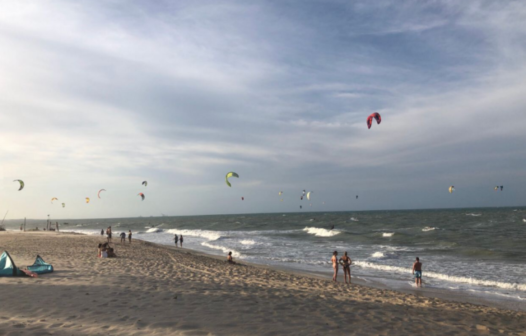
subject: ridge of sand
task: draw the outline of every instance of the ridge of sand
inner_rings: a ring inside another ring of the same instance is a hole
[[[54,265],[56,272],[33,278],[0,278],[0,335],[292,335],[466,335],[493,334],[526,336],[526,313],[429,298],[357,285],[334,284],[329,281],[276,270],[244,265],[229,265],[223,260],[182,249],[163,247],[137,240],[130,245],[115,244],[118,259],[101,259],[96,257],[96,245],[104,240],[99,237],[52,233],[19,233],[1,232],[0,237],[0,250],[8,250],[19,267],[31,264],[37,254]]]

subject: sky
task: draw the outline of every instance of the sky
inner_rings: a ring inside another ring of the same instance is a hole
[[[522,1],[220,1],[0,1],[0,213],[12,218],[87,218],[307,211],[354,211],[363,210],[513,206],[526,205],[526,3]],[[376,111],[382,115],[382,123],[367,129],[366,117]],[[235,171],[240,177],[231,179],[231,189],[225,184],[225,173]],[[312,191],[311,200],[299,200],[303,190]],[[24,180],[25,188],[20,192],[15,178]],[[504,185],[502,193],[493,191],[495,185]],[[447,191],[451,184],[457,189],[452,195]]]

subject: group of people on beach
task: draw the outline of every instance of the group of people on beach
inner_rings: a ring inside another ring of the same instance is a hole
[[[344,252],[344,255],[338,260],[337,255],[338,257],[338,252],[334,250],[331,260],[334,273],[332,281],[337,282],[337,277],[339,269],[339,265],[343,265],[344,275],[344,279],[345,283],[351,283],[351,278],[350,269],[352,262],[351,258],[348,256],[347,252]]]
[[[97,257],[102,258],[112,258],[117,257],[117,256],[114,251],[114,248],[110,247],[110,243],[103,243],[105,244],[100,243],[98,246],[98,253]]]
[[[182,233],[179,237],[176,233],[174,236],[174,242],[176,247],[178,246],[178,242],[180,243],[180,247],[183,247],[183,237]]]
[[[344,254],[338,261],[337,255],[338,257],[338,252],[334,251],[331,259],[332,265],[334,271],[332,280],[337,283],[337,277],[339,269],[339,265],[342,265],[344,270],[344,279],[345,283],[351,283],[351,279],[350,268],[352,264],[352,260],[345,251]],[[412,272],[414,276],[415,280],[415,284],[418,288],[422,286],[422,264],[418,256],[416,259],[413,265]]]
[[[102,236],[106,233],[107,237],[107,242],[110,243],[112,242],[112,229],[110,225],[106,230],[106,232],[103,231],[105,230],[101,229],[101,236]],[[120,236],[121,240],[120,242],[123,244],[125,243],[126,239],[126,234],[125,232],[121,232],[119,236]],[[129,230],[128,235],[128,240],[131,245],[132,239],[132,234],[131,230]]]

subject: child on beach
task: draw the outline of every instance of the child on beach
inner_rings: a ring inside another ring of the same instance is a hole
[[[232,253],[231,250],[228,254],[227,258],[227,262],[231,264],[236,264],[236,262],[234,262],[232,257]]]
[[[181,234],[179,239],[180,243],[180,246],[183,247],[183,235]]]

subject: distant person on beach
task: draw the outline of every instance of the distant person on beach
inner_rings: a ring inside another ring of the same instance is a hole
[[[413,265],[413,272],[415,279],[415,283],[417,287],[421,287],[422,283],[422,264],[419,259],[419,257],[416,257],[416,260]]]
[[[178,241],[179,239],[176,233],[174,236],[175,247],[176,246],[177,248],[178,245]]]
[[[121,240],[121,243],[124,244],[126,240],[126,234],[125,232],[121,232],[120,236]]]
[[[107,236],[108,242],[111,242],[112,237],[112,233],[111,226],[109,226],[106,232]]]
[[[20,231],[24,230],[23,229],[23,225],[20,225]]]
[[[131,230],[129,230],[128,237],[129,242],[131,245],[132,238],[132,234]]]
[[[333,254],[332,258],[331,258],[333,270],[334,270],[333,281],[336,282],[337,282],[338,266],[338,261],[337,257],[338,253],[337,251],[334,251]]]
[[[179,239],[180,243],[180,247],[183,247],[183,235],[181,234]]]
[[[59,225],[57,221],[56,223],[56,230],[58,233],[59,229]]]
[[[344,279],[346,284],[347,282],[347,275],[349,279],[349,284],[351,283],[351,279],[350,268],[352,262],[351,258],[348,257],[347,252],[344,252],[344,257],[343,255],[340,259],[340,263],[342,264],[344,272]]]
[[[98,244],[98,248],[97,257],[101,258],[99,257],[101,257],[102,249],[102,244],[100,243]]]
[[[105,235],[104,234],[104,230],[102,228],[101,230],[101,236]]]
[[[236,262],[234,262],[232,257],[232,253],[231,250],[228,254],[227,258],[227,262],[231,264],[236,264]]]

